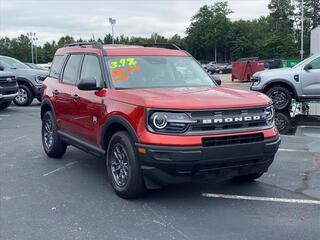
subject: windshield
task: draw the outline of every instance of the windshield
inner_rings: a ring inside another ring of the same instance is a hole
[[[295,69],[296,68],[300,68],[298,67],[303,66],[314,58],[316,58],[315,55],[312,56],[302,61],[293,67],[291,67]]]
[[[114,87],[118,89],[125,88],[125,89],[138,88],[149,88],[172,87],[184,87],[215,86],[212,80],[199,64],[191,57],[181,57],[145,56],[133,57],[123,56],[121,57],[106,57],[106,61],[109,67]]]
[[[5,57],[0,57],[0,61],[4,66],[5,68],[14,69],[29,69],[29,67],[25,64],[13,58]]]

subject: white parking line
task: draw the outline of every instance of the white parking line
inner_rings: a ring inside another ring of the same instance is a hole
[[[71,162],[62,167],[61,167],[49,172],[42,175],[44,177],[56,172],[60,171],[64,169],[77,163],[79,162],[77,161],[73,161],[75,162]]]
[[[304,149],[287,149],[279,148],[279,151],[290,152],[305,152],[308,150]]]
[[[221,198],[226,199],[241,200],[260,201],[272,202],[287,203],[309,204],[313,204],[320,205],[320,201],[316,200],[298,199],[279,198],[267,197],[246,196],[234,195],[217,194],[209,193],[203,193],[201,194],[203,197],[212,198]]]

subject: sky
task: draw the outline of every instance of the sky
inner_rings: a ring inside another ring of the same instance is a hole
[[[177,34],[185,37],[185,30],[189,26],[191,18],[204,4],[211,5],[217,0],[105,0],[0,0],[0,37],[7,36],[11,38],[30,32],[36,32],[38,39],[38,44],[41,45],[47,41],[58,40],[61,36],[70,35],[76,38],[88,39],[94,34],[95,38],[102,37],[106,34],[111,32],[111,27],[108,21],[109,16],[117,20],[115,27],[115,35],[136,36],[140,36],[144,37],[149,36],[154,32],[167,37]],[[229,7],[235,12],[229,16],[233,20],[243,19],[248,20],[267,15],[268,11],[267,6],[270,0],[229,0]]]

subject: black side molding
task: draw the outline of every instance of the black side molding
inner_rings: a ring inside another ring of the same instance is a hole
[[[104,157],[105,155],[105,151],[102,149],[98,147],[88,143],[75,137],[60,130],[58,130],[58,133],[62,140],[69,144],[78,148],[84,151],[92,154],[98,157]]]

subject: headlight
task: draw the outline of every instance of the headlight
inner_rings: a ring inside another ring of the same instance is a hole
[[[35,79],[36,83],[41,84],[42,84],[42,83],[45,79],[46,77],[41,76],[37,75],[39,76],[35,76]]]
[[[164,133],[181,133],[186,131],[191,123],[195,123],[198,121],[192,119],[185,113],[162,112],[161,112],[149,112],[148,122],[148,126],[152,131]]]
[[[258,85],[259,84],[261,80],[261,76],[253,76],[251,79],[251,81],[254,83],[252,84]]]
[[[265,109],[266,119],[266,121],[268,125],[273,125],[274,123],[275,111],[273,105],[270,106]]]

